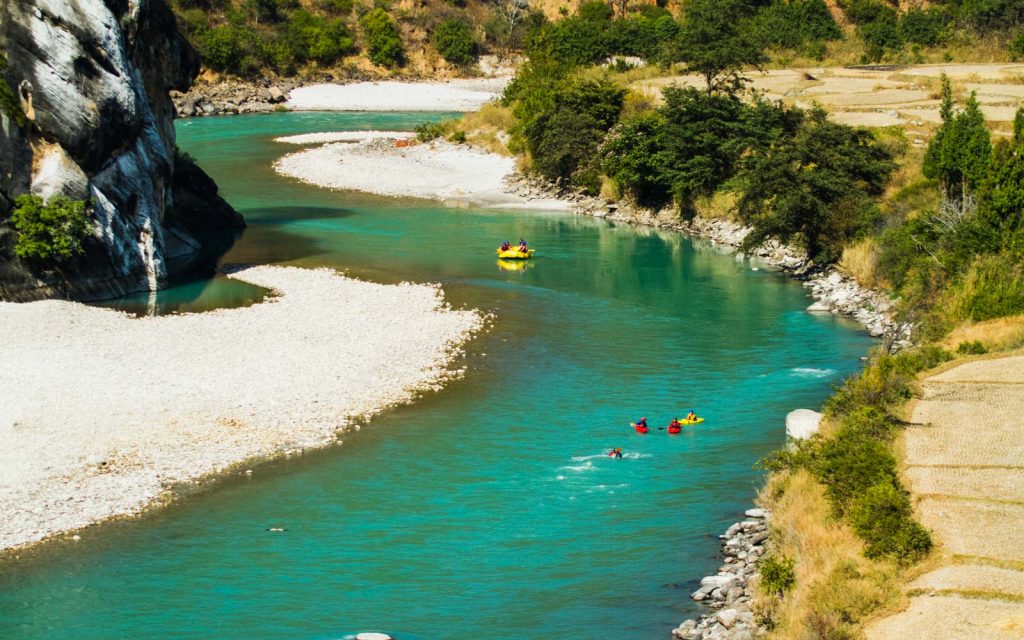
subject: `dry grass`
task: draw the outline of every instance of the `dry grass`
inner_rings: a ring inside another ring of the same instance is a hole
[[[799,640],[819,638],[855,637],[864,622],[877,613],[898,609],[902,602],[899,590],[899,571],[894,565],[864,559],[862,544],[847,526],[833,516],[820,484],[805,470],[773,476],[761,495],[761,502],[771,509],[773,552],[796,559],[796,586],[780,601],[759,593],[755,605],[760,615],[770,618],[774,626],[769,637],[775,639]]]
[[[731,221],[737,221],[737,216],[736,209],[737,197],[735,193],[724,191],[719,191],[709,197],[702,197],[698,198],[694,205],[696,210],[700,216],[709,219],[721,219]]]
[[[876,287],[879,283],[879,277],[877,273],[879,254],[879,250],[874,237],[868,237],[846,247],[843,252],[839,265],[840,269],[855,279],[863,286],[871,288]]]
[[[954,350],[963,342],[980,342],[990,351],[1002,351],[1015,349],[1024,346],[1024,315],[1019,315],[978,322],[965,322],[954,329],[945,340],[942,346],[947,349]]]
[[[465,132],[467,142],[475,146],[500,155],[509,156],[513,155],[507,147],[508,137],[507,131],[514,123],[515,119],[510,110],[496,102],[492,102],[485,105],[478,111],[465,114],[460,118],[447,123],[448,134],[460,129]]]

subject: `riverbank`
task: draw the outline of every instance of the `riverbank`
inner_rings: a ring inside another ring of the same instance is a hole
[[[244,462],[330,444],[370,415],[441,386],[454,373],[450,368],[464,342],[483,325],[478,312],[447,308],[438,287],[426,285],[381,285],[349,279],[333,271],[264,266],[237,270],[228,276],[274,291],[273,297],[250,307],[141,319],[120,312],[63,301],[0,305],[0,333],[4,334],[5,355],[0,368],[0,510],[0,550],[20,547],[109,518],[134,514],[173,495],[173,485],[195,482]]]
[[[759,508],[746,510],[746,520],[732,524],[721,536],[724,561],[717,574],[701,578],[700,586],[690,597],[710,608],[711,612],[704,614],[698,619],[688,619],[672,631],[673,637],[682,640],[737,640],[763,636],[767,631],[755,618],[752,607],[755,596],[751,582],[758,574],[757,562],[766,554],[769,539],[768,512]]]

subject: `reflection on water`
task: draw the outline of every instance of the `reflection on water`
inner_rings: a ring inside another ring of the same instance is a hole
[[[525,260],[508,260],[498,259],[497,264],[500,270],[510,272],[520,272],[529,269],[532,265],[531,261]]]

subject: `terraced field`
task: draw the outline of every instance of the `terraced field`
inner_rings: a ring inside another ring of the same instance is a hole
[[[910,583],[910,606],[903,612],[878,621],[868,629],[868,640],[961,638],[1005,640],[1024,638],[1024,535],[1020,529],[1024,518],[1024,355],[966,363],[930,378],[924,384],[924,398],[915,407],[904,440],[907,485],[915,495],[919,518],[930,529],[939,545],[940,559],[936,566]]]

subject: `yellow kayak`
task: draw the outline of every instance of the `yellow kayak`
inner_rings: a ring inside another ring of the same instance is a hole
[[[517,249],[511,249],[503,251],[499,248],[495,250],[499,258],[505,260],[522,260],[531,258],[536,250],[530,249],[526,252],[522,252]]]
[[[684,425],[689,424],[698,424],[704,422],[705,419],[703,418],[698,417],[698,418],[691,420],[687,419],[681,420],[679,422]]]

